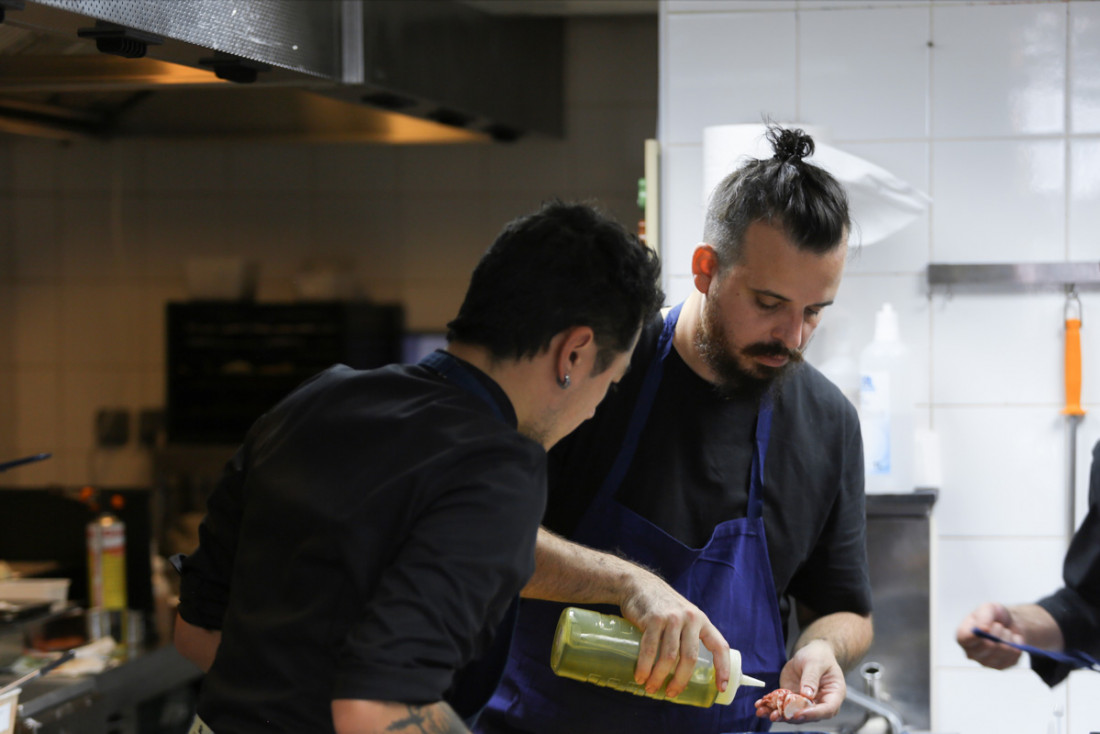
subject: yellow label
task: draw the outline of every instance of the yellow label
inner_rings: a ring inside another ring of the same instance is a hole
[[[125,610],[127,605],[125,558],[125,524],[111,516],[102,516],[88,525],[88,558],[91,606],[106,609]]]

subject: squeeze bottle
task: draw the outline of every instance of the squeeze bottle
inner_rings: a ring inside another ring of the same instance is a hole
[[[702,647],[689,683],[679,695],[670,698],[666,694],[667,680],[658,691],[651,693],[634,681],[634,673],[639,655],[642,631],[624,618],[569,606],[560,616],[551,653],[551,668],[557,675],[655,699],[706,708],[715,703],[729,705],[740,685],[763,687],[764,682],[741,673],[741,656],[738,650],[730,649],[730,677],[726,690],[719,693],[715,680],[715,671],[710,651]]]
[[[909,492],[914,489],[913,461],[914,445],[915,388],[911,357],[908,348],[900,339],[897,315],[891,304],[885,302],[877,314],[874,340],[861,351],[859,364],[860,371],[859,414],[864,447],[866,493]]]

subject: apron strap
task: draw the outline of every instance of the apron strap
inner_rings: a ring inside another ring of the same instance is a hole
[[[442,350],[436,350],[420,360],[418,364],[433,370],[449,381],[481,399],[492,408],[495,415],[502,421],[508,422],[498,402],[480,380],[475,377],[463,363],[452,355]]]
[[[624,438],[612,467],[594,498],[594,503],[611,501],[626,475],[635,454],[641,433],[646,424],[662,378],[664,362],[671,350],[676,327],[683,303],[674,306],[667,315],[659,338],[656,352],[649,365]],[[747,513],[748,518],[762,517],[764,464],[770,438],[773,410],[773,401],[770,391],[764,394],[758,412],[755,431]]]
[[[658,342],[656,353],[650,362],[624,438],[612,467],[596,495],[595,501],[611,500],[625,476],[633,459],[641,433],[646,423],[663,375],[664,361],[671,349],[677,321],[683,304],[681,303],[672,308],[665,318],[664,326]]]

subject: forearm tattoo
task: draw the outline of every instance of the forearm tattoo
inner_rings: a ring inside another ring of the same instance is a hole
[[[386,732],[394,732],[424,734],[468,734],[468,729],[450,706],[444,703],[425,706],[408,706],[408,716],[394,721],[386,728]]]

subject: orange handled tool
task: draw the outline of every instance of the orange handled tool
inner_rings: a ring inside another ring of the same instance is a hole
[[[1076,529],[1075,507],[1076,503],[1076,439],[1077,425],[1083,418],[1085,412],[1081,405],[1082,369],[1080,332],[1082,323],[1081,304],[1074,286],[1068,289],[1065,310],[1065,406],[1061,413],[1067,416],[1068,439],[1067,466],[1066,528],[1067,540],[1072,539]]]
[[[1078,301],[1078,312],[1075,319],[1068,315],[1069,305],[1067,303],[1067,316],[1065,322],[1065,406],[1062,413],[1066,415],[1083,416],[1085,412],[1081,405],[1081,395],[1082,375],[1080,331],[1081,327],[1080,306]],[[1076,299],[1075,293],[1071,298]]]

